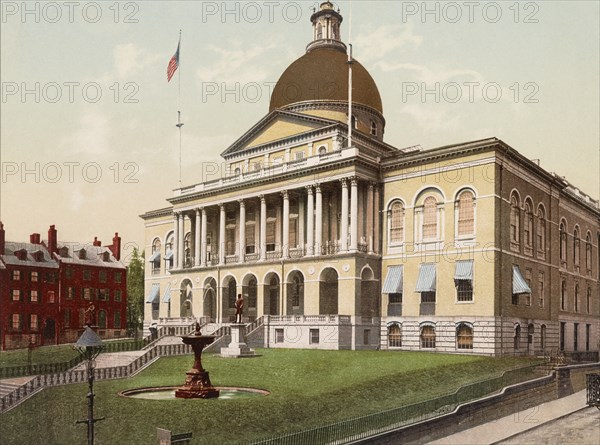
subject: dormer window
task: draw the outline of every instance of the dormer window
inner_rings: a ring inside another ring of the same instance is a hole
[[[63,258],[68,258],[69,256],[69,250],[67,246],[62,246],[59,251],[59,255]]]
[[[35,261],[38,262],[42,262],[44,259],[44,255],[42,251],[37,251],[32,254],[32,255]]]
[[[20,249],[22,250],[15,251],[14,253],[17,258],[21,261],[26,261],[27,259],[27,251],[24,249]]]
[[[86,259],[86,250],[83,248],[79,250],[78,255],[79,259],[84,260]]]
[[[107,251],[102,254],[103,256],[103,261],[106,262],[110,262],[110,252]]]

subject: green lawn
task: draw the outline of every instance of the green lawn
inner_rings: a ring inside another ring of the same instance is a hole
[[[529,364],[532,360],[513,358],[494,359],[489,357],[409,352],[274,350],[259,350],[261,357],[241,360],[225,359],[210,354],[203,358],[203,365],[210,372],[213,385],[255,387],[272,391],[270,396],[233,400],[180,400],[156,401],[125,398],[117,395],[118,391],[135,387],[179,385],[183,383],[185,370],[191,368],[192,356],[163,358],[134,378],[96,383],[96,416],[106,416],[96,427],[97,444],[156,444],[156,427],[168,429],[176,433],[193,431],[193,444],[214,444],[237,443],[250,439],[270,437],[276,434],[300,430],[431,398],[452,391],[462,384],[496,375],[506,369]],[[75,421],[86,417],[86,384],[46,389],[0,418],[0,444],[79,444],[85,442],[86,425],[75,425]]]
[[[70,345],[50,346],[44,346],[36,348],[32,351],[32,364],[43,364],[65,362],[70,360],[78,355],[77,351]],[[28,349],[19,349],[21,350],[7,351],[0,351],[0,367],[22,366],[28,364]]]

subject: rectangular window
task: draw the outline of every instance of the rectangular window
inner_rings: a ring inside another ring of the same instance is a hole
[[[21,330],[21,315],[19,314],[13,314],[12,317],[12,329],[15,330]]]
[[[71,267],[67,267],[65,270],[65,277],[71,279],[69,278],[73,278],[73,268]]]
[[[574,351],[578,351],[578,335],[579,323],[574,323],[574,328],[573,335],[574,335],[573,339],[573,343]]]
[[[120,272],[115,272],[114,277],[114,282],[117,283],[121,283],[122,281],[122,272],[118,271]]]
[[[363,333],[363,344],[365,345],[369,345],[370,343],[370,331],[369,329],[365,329]]]
[[[252,219],[252,221],[249,225],[247,222],[246,229],[246,254],[251,254],[255,253],[255,229],[256,225]]]
[[[32,271],[31,274],[31,282],[38,282],[38,278],[39,276],[37,271]]]
[[[309,334],[310,332],[310,336],[309,343],[312,344],[319,344],[320,340],[319,331],[319,329],[310,329]]]
[[[436,292],[421,292],[421,303],[435,303],[436,301]]]
[[[531,286],[532,274],[532,269],[526,268],[525,271],[524,278],[527,283],[528,286],[531,290],[532,284]],[[526,293],[528,294],[524,294],[525,298],[525,303],[527,306],[531,306],[531,293]]]
[[[283,343],[284,341],[284,330],[282,329],[275,329],[275,343]]]
[[[87,281],[90,281],[91,279],[91,271],[89,270],[84,270],[83,273],[83,279]]]
[[[38,302],[38,292],[37,290],[33,290],[31,291],[30,300],[32,302]]]
[[[108,289],[98,289],[98,300],[105,301],[109,300],[108,299]]]
[[[99,272],[99,282],[102,283],[106,283],[107,281],[107,272],[102,270],[100,271]]]
[[[586,324],[585,349],[586,351],[590,351],[590,346],[591,330],[591,326],[590,324]]]
[[[38,318],[37,314],[31,314],[30,317],[30,330],[33,331],[37,331],[38,329]]]
[[[13,270],[13,274],[12,274],[14,282],[15,281],[19,281],[21,278],[21,274],[20,270]]]
[[[21,299],[21,291],[19,290],[13,290],[12,293],[12,301],[20,301]]]
[[[56,281],[56,276],[54,272],[49,272],[45,274],[45,281],[48,283],[55,283]]]
[[[561,351],[564,351],[565,347],[565,333],[566,323],[564,322],[560,322],[559,342],[559,346]]]
[[[391,304],[402,303],[403,295],[402,293],[390,293],[389,296],[389,303]]]
[[[289,221],[289,246],[290,248],[294,248],[298,245],[297,235],[298,219],[296,218],[291,218]]]
[[[48,291],[47,295],[47,299],[48,303],[55,303],[55,292],[53,291]]]
[[[82,291],[82,296],[84,300],[91,300],[91,288],[83,288]]]
[[[457,301],[462,302],[469,302],[473,301],[473,288],[471,280],[455,280],[455,282],[457,293]]]
[[[302,151],[300,151],[295,153],[295,160],[302,160],[304,157],[304,152]]]
[[[543,272],[539,272],[538,281],[538,305],[543,308],[545,303],[545,277]]]
[[[118,311],[114,313],[114,329],[120,329],[121,327],[121,313]]]
[[[72,300],[74,297],[74,288],[72,287],[67,287],[66,293],[66,297],[67,299]]]
[[[121,302],[122,300],[122,291],[120,290],[115,290],[114,299],[115,302]]]
[[[64,312],[64,323],[65,327],[70,327],[71,313],[71,309],[67,308]]]

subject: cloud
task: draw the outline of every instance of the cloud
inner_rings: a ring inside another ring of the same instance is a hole
[[[270,65],[264,63],[264,58],[270,58],[264,55],[278,48],[273,42],[267,45],[256,45],[244,48],[240,43],[223,47],[219,47],[212,45],[208,49],[217,55],[217,60],[211,65],[197,69],[197,75],[200,80],[204,82],[238,82],[242,83],[263,81],[272,77]]]
[[[79,121],[79,127],[72,134],[67,136],[62,140],[61,144],[66,151],[74,154],[85,155],[93,155],[100,157],[111,152],[110,138],[111,134],[110,127],[110,122],[107,116],[98,112],[89,112],[82,115]]]
[[[358,34],[353,40],[353,46],[360,52],[357,56],[360,60],[369,63],[382,61],[393,53],[404,52],[417,49],[421,45],[423,38],[413,32],[412,26],[403,24],[402,26],[398,25],[368,25],[360,27]]]
[[[133,43],[117,44],[113,50],[114,66],[115,74],[118,79],[123,79],[130,78],[144,71],[149,66],[165,58],[163,54],[154,53],[154,54],[148,52],[144,49]]]

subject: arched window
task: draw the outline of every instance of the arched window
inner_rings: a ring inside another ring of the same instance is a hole
[[[566,263],[567,255],[567,238],[566,225],[563,219],[560,224],[559,229],[560,241],[559,254],[561,262],[562,263]]]
[[[463,191],[460,195],[458,199],[458,236],[466,236],[475,234],[474,219],[474,196],[472,192],[468,191]]]
[[[591,234],[588,232],[586,236],[586,270],[589,276],[592,272],[592,247]]]
[[[165,254],[166,268],[170,270],[173,266],[173,250],[175,246],[174,245],[174,235],[172,231],[171,233],[167,235],[166,240],[165,246],[164,251],[165,249]]]
[[[575,284],[574,291],[574,310],[575,312],[579,312],[579,284]]]
[[[533,218],[532,207],[531,203],[528,199],[525,203],[525,207],[524,212],[525,210],[524,233],[524,242],[525,248],[527,253],[532,253],[533,243]]]
[[[247,301],[248,308],[256,308],[257,302],[257,281],[253,276],[248,282],[248,291],[247,289],[248,294],[247,299],[248,297],[248,303]]]
[[[577,268],[580,264],[580,237],[579,228],[575,226],[574,233],[574,241],[573,239],[574,247],[574,253],[573,251],[574,259],[574,264]]]
[[[544,208],[540,207],[537,214],[537,249],[539,255],[545,256],[546,246],[546,224]]]
[[[395,201],[390,208],[390,243],[401,243],[404,238],[404,221],[405,211],[403,203],[399,201]]]
[[[402,347],[402,337],[401,326],[398,324],[393,324],[388,327],[388,347],[392,348],[397,347]]]
[[[437,212],[437,204],[436,200],[433,196],[429,196],[424,200],[423,218],[422,233],[423,239],[433,239],[437,238]]]
[[[520,222],[519,207],[519,201],[515,193],[511,197],[510,222],[510,239],[511,243],[518,245],[519,243]]]
[[[563,280],[561,284],[561,310],[566,310],[566,306],[567,290],[566,281]]]
[[[371,121],[371,135],[376,136],[377,136],[377,125],[375,121]]]
[[[420,341],[421,347],[426,349],[431,348],[435,348],[436,346],[435,325],[422,325],[420,332]]]
[[[318,154],[321,155],[325,155],[327,152],[327,147],[323,145],[318,148]]]
[[[519,324],[515,324],[514,331],[514,350],[517,351],[520,349],[521,333],[521,328]]]
[[[465,323],[462,323],[457,326],[456,331],[456,339],[457,349],[473,349],[473,329],[470,325]]]
[[[317,26],[317,30],[316,39],[322,39],[323,37],[323,27],[321,23],[318,23]]]

